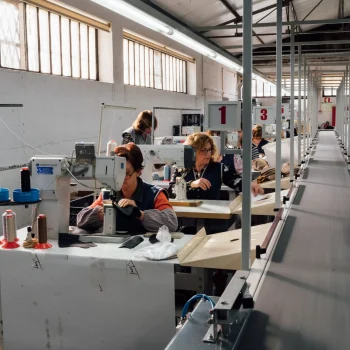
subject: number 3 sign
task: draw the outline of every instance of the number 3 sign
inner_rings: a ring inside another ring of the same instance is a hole
[[[275,108],[272,106],[258,106],[253,108],[253,122],[256,124],[275,124],[275,117],[276,113],[275,112]]]

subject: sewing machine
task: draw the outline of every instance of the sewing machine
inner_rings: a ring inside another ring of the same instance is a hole
[[[192,168],[195,162],[195,150],[191,146],[180,144],[174,144],[168,145],[165,144],[161,145],[138,145],[142,152],[144,161],[144,168],[141,177],[144,182],[152,183],[152,172],[154,165],[174,165],[181,168]]]
[[[125,177],[126,169],[126,161],[124,157],[108,156],[96,156],[94,143],[77,143],[75,146],[75,158],[67,156],[36,156],[31,159],[29,165],[31,172],[31,181],[32,187],[40,189],[41,193],[41,201],[39,205],[39,211],[47,216],[47,225],[48,237],[52,239],[57,239],[59,232],[65,233],[69,232],[70,188],[70,183],[72,178],[78,181],[95,179],[104,187],[111,190],[112,196],[121,189]]]

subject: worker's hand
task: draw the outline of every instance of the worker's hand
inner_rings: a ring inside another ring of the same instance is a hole
[[[204,178],[202,178],[197,180],[196,180],[191,183],[191,188],[195,189],[196,188],[201,188],[202,190],[206,190],[210,189],[211,185],[210,181]]]
[[[118,202],[118,206],[122,208],[125,207],[130,206],[137,207],[136,203],[135,202],[135,201],[128,199],[122,199]]]
[[[259,194],[264,194],[264,190],[260,185],[255,182],[252,182],[251,190],[254,196],[257,196]]]

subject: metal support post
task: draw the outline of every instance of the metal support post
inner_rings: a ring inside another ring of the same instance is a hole
[[[300,167],[301,163],[301,62],[302,58],[301,53],[301,47],[299,44],[298,49],[298,164]]]
[[[277,26],[276,31],[277,35],[276,46],[276,78],[277,76],[276,85],[276,174],[275,181],[276,179],[275,200],[275,210],[280,209],[281,201],[280,195],[281,189],[281,129],[281,120],[282,98],[282,33],[282,0],[277,0],[277,14],[276,12],[277,20]]]
[[[303,150],[304,160],[305,162],[306,150],[306,137],[307,131],[306,114],[307,114],[306,105],[307,94],[306,85],[306,73],[307,75],[306,68],[306,57],[304,56],[304,96],[304,111],[303,109],[304,117],[303,136]],[[308,100],[307,102],[309,102]]]
[[[312,102],[311,90],[310,77],[310,68],[311,67],[307,66],[307,89],[308,93],[307,114],[307,134],[306,132],[307,137],[306,141],[307,141],[306,149],[306,153],[308,153],[309,145],[309,133],[311,132],[310,123],[310,110]]]
[[[346,65],[346,69],[344,79],[344,97],[343,95],[344,103],[344,147],[345,151],[347,150],[348,138],[348,119],[347,114],[348,116],[347,105],[347,95],[348,77],[348,73],[349,67],[350,66]]]
[[[295,65],[295,48],[294,41],[295,37],[294,32],[295,29],[293,24],[291,27],[291,39],[290,37],[291,45],[290,70],[291,70],[291,88],[290,93],[291,91],[290,100],[290,154],[290,182],[293,182],[294,178],[294,171],[291,169],[294,169],[295,164],[294,159],[294,87]]]
[[[348,86],[347,90],[348,94],[348,103],[349,109],[348,114],[349,120],[350,118],[350,58],[349,61],[348,78]],[[348,158],[348,163],[349,165],[350,149],[350,120],[348,122],[348,140],[347,151],[348,155],[347,160]]]
[[[251,234],[251,168],[252,148],[251,144],[252,122],[252,91],[251,87],[252,75],[252,0],[245,0],[243,6],[243,68],[244,72],[243,77],[243,157],[243,183],[242,190],[243,194],[242,203],[242,270],[250,270],[250,256]]]

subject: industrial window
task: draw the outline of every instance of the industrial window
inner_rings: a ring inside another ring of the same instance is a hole
[[[334,86],[333,88],[331,87],[324,87],[323,90],[323,97],[335,97],[336,95],[337,90]]]
[[[98,61],[97,42],[99,26],[103,30],[109,31],[109,23],[101,22],[96,19],[74,11],[53,0],[32,0],[24,1],[0,0],[0,67],[25,70],[35,72],[85,79],[98,80]]]
[[[123,51],[124,55],[124,83],[130,85],[152,88],[182,93],[187,93],[187,62],[194,62],[193,58],[155,42],[137,35],[128,31],[124,31]]]

